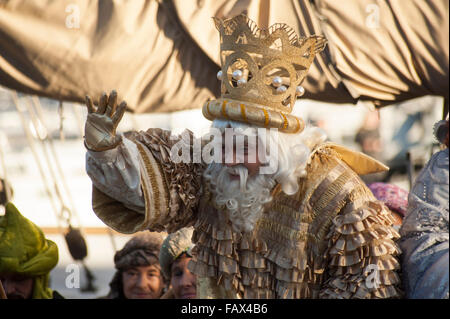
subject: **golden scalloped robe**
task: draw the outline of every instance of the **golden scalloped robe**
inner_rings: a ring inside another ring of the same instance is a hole
[[[210,201],[211,195],[202,179],[204,164],[175,164],[169,161],[170,148],[177,141],[169,140],[170,132],[157,129],[151,129],[146,132],[134,133],[130,137],[137,145],[140,155],[141,186],[145,199],[145,215],[127,208],[121,203],[94,188],[93,193],[93,208],[98,217],[115,230],[124,233],[132,233],[143,229],[173,231],[189,225],[194,225],[193,241],[195,246],[189,268],[198,277],[197,298],[396,298],[401,297],[398,258],[400,251],[395,241],[400,236],[391,226],[394,221],[386,207],[376,199],[357,174],[369,169],[376,169],[376,163],[366,156],[348,150],[335,144],[327,143],[317,146],[311,155],[306,177],[299,180],[299,190],[296,194],[288,196],[277,185],[273,191],[273,199],[267,206],[252,232],[242,235],[234,232],[222,213],[215,209]]]

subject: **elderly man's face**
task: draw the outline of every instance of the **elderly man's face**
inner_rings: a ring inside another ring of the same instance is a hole
[[[33,285],[34,281],[33,278],[17,274],[0,274],[0,279],[8,299],[31,299],[33,290]]]
[[[124,296],[128,299],[156,299],[161,297],[164,286],[164,282],[159,269],[154,264],[149,266],[143,266],[133,267],[123,271],[122,275],[123,289]]]

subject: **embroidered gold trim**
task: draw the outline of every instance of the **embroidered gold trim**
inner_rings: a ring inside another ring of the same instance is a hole
[[[264,126],[267,127],[269,123],[269,115],[266,109],[263,109],[264,115],[265,117],[265,121]]]
[[[337,160],[329,156],[331,154],[325,153],[322,149],[319,153],[315,150],[310,156],[311,162],[308,164],[307,169],[309,176],[304,182],[306,187],[306,193],[299,191],[296,197],[297,201],[302,203],[302,206],[300,208],[304,210],[304,213],[302,218],[302,222],[311,223],[314,219],[313,211],[311,207],[311,203],[314,202],[313,194],[314,194],[324,180],[320,175],[315,178],[310,177],[312,173],[311,170],[317,164],[313,164],[316,162],[320,162],[322,169],[325,169],[331,173],[326,175],[325,179],[330,177],[335,169],[340,170],[342,169],[338,164]]]
[[[318,231],[316,233],[320,241],[326,235],[325,233],[328,228],[332,222],[332,219],[341,211],[348,201],[348,193],[349,192],[345,191],[340,194],[335,195],[341,197],[339,200],[330,207],[326,206],[320,213],[320,216],[317,217],[316,220],[319,227]],[[347,182],[342,188],[353,187],[357,182],[357,178],[353,178]],[[321,217],[325,215],[327,217]],[[358,188],[358,184],[356,187]]]
[[[301,241],[306,241],[309,235],[308,232],[295,230],[291,228],[272,221],[268,220],[265,218],[261,218],[258,222],[258,227],[271,231],[274,235],[278,235],[282,236],[286,239],[288,240]]]
[[[226,110],[226,105],[228,101],[226,100],[224,100],[222,104],[222,114],[225,118],[229,118],[228,117]]]
[[[284,120],[283,129],[286,129],[288,125],[288,121],[285,115],[281,112],[280,113]],[[297,122],[298,124],[298,120],[297,118]]]
[[[321,240],[326,235],[325,232],[329,225],[331,224],[332,220],[340,211],[345,205],[348,199],[347,198],[351,191],[350,188],[358,185],[357,177],[353,175],[352,171],[348,170],[339,176],[329,187],[329,193],[328,191],[320,198],[318,202],[313,208],[313,214],[314,218],[313,225],[313,229],[318,227],[317,231],[313,230],[319,240]]]
[[[277,212],[282,213],[285,215],[287,215],[296,220],[300,220],[303,216],[303,212],[299,212],[299,211],[292,207],[275,200],[274,201],[271,206],[271,210]]]
[[[309,204],[313,207],[317,205],[318,200],[324,197],[322,196],[328,192],[334,192],[336,193],[340,190],[331,190],[329,186],[336,182],[341,175],[346,172],[345,167],[338,162],[320,182],[316,187],[311,195],[309,200]]]
[[[207,104],[207,111],[210,116],[211,116],[210,107],[209,109],[211,101],[210,100]]]
[[[169,188],[167,178],[164,172],[164,169],[162,163],[158,160],[155,159],[155,163],[158,168],[159,173],[160,171],[161,179],[161,183],[164,190],[162,193],[165,206],[166,209],[169,209],[169,195],[168,197],[169,192]]]
[[[300,121],[296,116],[295,119],[297,123],[297,130],[293,133],[298,133],[296,132],[300,131],[301,127]]]
[[[343,173],[333,182],[329,185],[327,185],[327,189],[313,206],[313,210],[316,212],[319,212],[323,210],[329,203],[329,202],[341,192],[344,185],[350,180],[352,176],[352,171],[348,170]]]
[[[140,143],[135,143],[144,162],[145,169],[149,177],[151,190],[154,196],[153,203],[149,204],[153,206],[153,216],[155,221],[158,221],[160,217],[160,210],[161,206],[160,199],[160,191],[158,185],[156,174],[153,168],[153,166],[145,151],[144,147]]]
[[[244,104],[240,104],[241,111],[242,117],[245,123],[248,123],[247,117],[245,111],[245,106]]]

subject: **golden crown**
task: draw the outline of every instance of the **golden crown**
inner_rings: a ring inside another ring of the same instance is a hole
[[[203,115],[210,120],[217,118],[227,119],[249,123],[262,127],[274,127],[286,132],[299,132],[305,127],[302,120],[290,114],[297,98],[305,93],[301,85],[316,54],[324,49],[327,40],[322,36],[314,36],[298,38],[294,30],[285,24],[276,23],[267,29],[261,29],[257,27],[256,23],[243,14],[233,18],[224,20],[213,18],[220,35],[220,47],[222,68],[218,75],[218,79],[222,81],[221,88],[221,99],[207,102],[203,107]]]

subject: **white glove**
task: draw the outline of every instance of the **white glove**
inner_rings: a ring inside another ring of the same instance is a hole
[[[86,95],[86,105],[88,109],[88,114],[85,126],[85,145],[89,150],[96,151],[103,151],[114,148],[121,142],[121,136],[116,136],[116,129],[126,109],[126,102],[123,100],[117,108],[117,93],[114,89],[109,96],[105,93],[103,93],[99,101],[97,110],[95,110],[93,103],[90,97]]]

